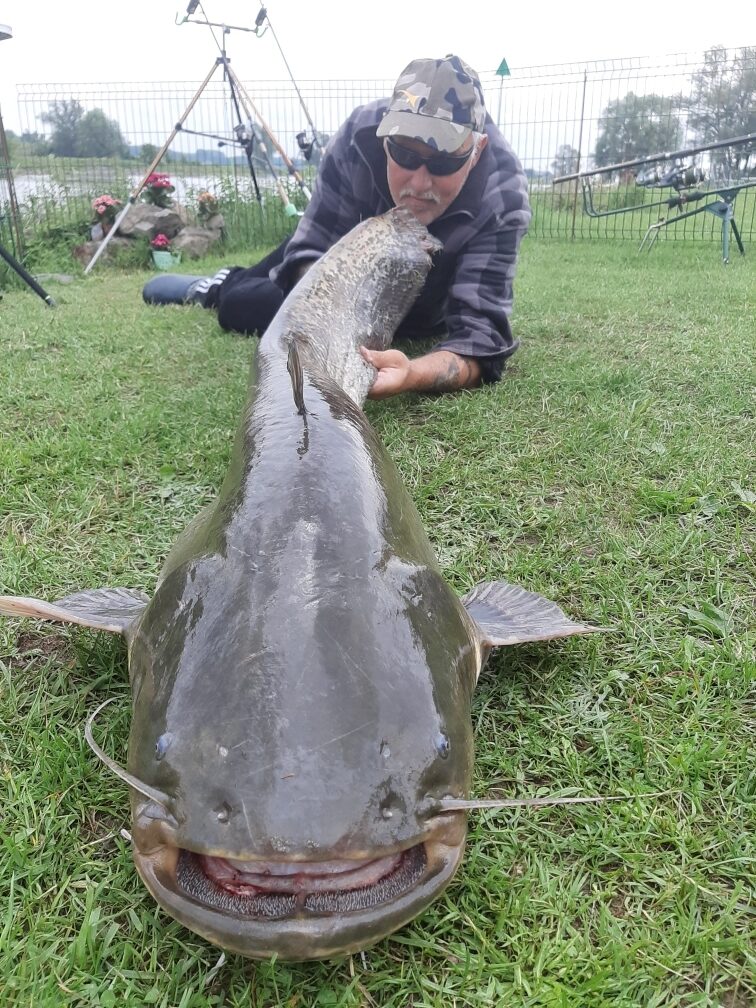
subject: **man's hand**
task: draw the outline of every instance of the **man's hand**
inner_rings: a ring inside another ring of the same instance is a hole
[[[394,349],[383,351],[373,351],[361,346],[360,351],[363,358],[376,369],[376,377],[368,394],[368,398],[377,399],[386,398],[409,390],[411,362],[409,358],[401,351]]]
[[[412,360],[399,350],[376,351],[361,347],[360,352],[363,358],[376,369],[377,375],[368,395],[370,399],[382,399],[406,391],[427,392],[443,392],[479,386],[481,377],[480,368],[476,360],[448,351],[439,350]]]

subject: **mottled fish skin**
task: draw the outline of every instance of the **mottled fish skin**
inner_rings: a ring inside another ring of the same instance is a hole
[[[394,333],[421,290],[432,262],[431,255],[442,246],[408,210],[397,208],[381,216],[364,221],[343,238],[307,271],[287,299],[262,340],[261,353],[265,356],[276,343],[296,341],[303,365],[324,372],[361,407],[375,377],[375,369],[358,354],[360,345],[375,350],[385,350],[390,346]]]

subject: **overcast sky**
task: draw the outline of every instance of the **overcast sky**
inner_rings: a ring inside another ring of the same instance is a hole
[[[266,9],[283,52],[297,81],[328,79],[395,79],[410,59],[457,53],[480,72],[496,69],[504,56],[511,68],[670,53],[698,53],[716,44],[734,47],[756,44],[756,1],[732,0],[724,5],[701,0],[634,0],[629,4],[551,0],[461,2],[448,0],[414,3],[402,0],[271,0]],[[167,0],[129,0],[120,4],[101,0],[0,0],[0,23],[12,27],[13,38],[0,42],[0,106],[7,129],[19,129],[15,86],[22,83],[149,81],[203,81],[219,52],[207,27],[177,22],[186,14],[186,4],[177,5]],[[288,79],[287,71],[271,31],[259,38],[250,33],[232,32],[228,39],[228,53],[242,81]],[[260,5],[238,0],[204,0],[194,16],[252,28]]]

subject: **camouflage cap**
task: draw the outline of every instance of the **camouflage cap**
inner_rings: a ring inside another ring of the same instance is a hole
[[[412,61],[399,77],[387,112],[377,129],[377,136],[402,136],[419,140],[440,151],[450,153],[458,149],[473,130],[482,132],[486,115],[481,85],[476,72],[457,56],[449,55],[442,59],[420,59]]]

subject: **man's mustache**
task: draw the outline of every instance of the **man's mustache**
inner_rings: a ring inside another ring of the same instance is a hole
[[[440,196],[431,190],[424,192],[417,192],[410,187],[405,187],[399,194],[400,199],[407,197],[428,201],[437,204],[440,202]]]

